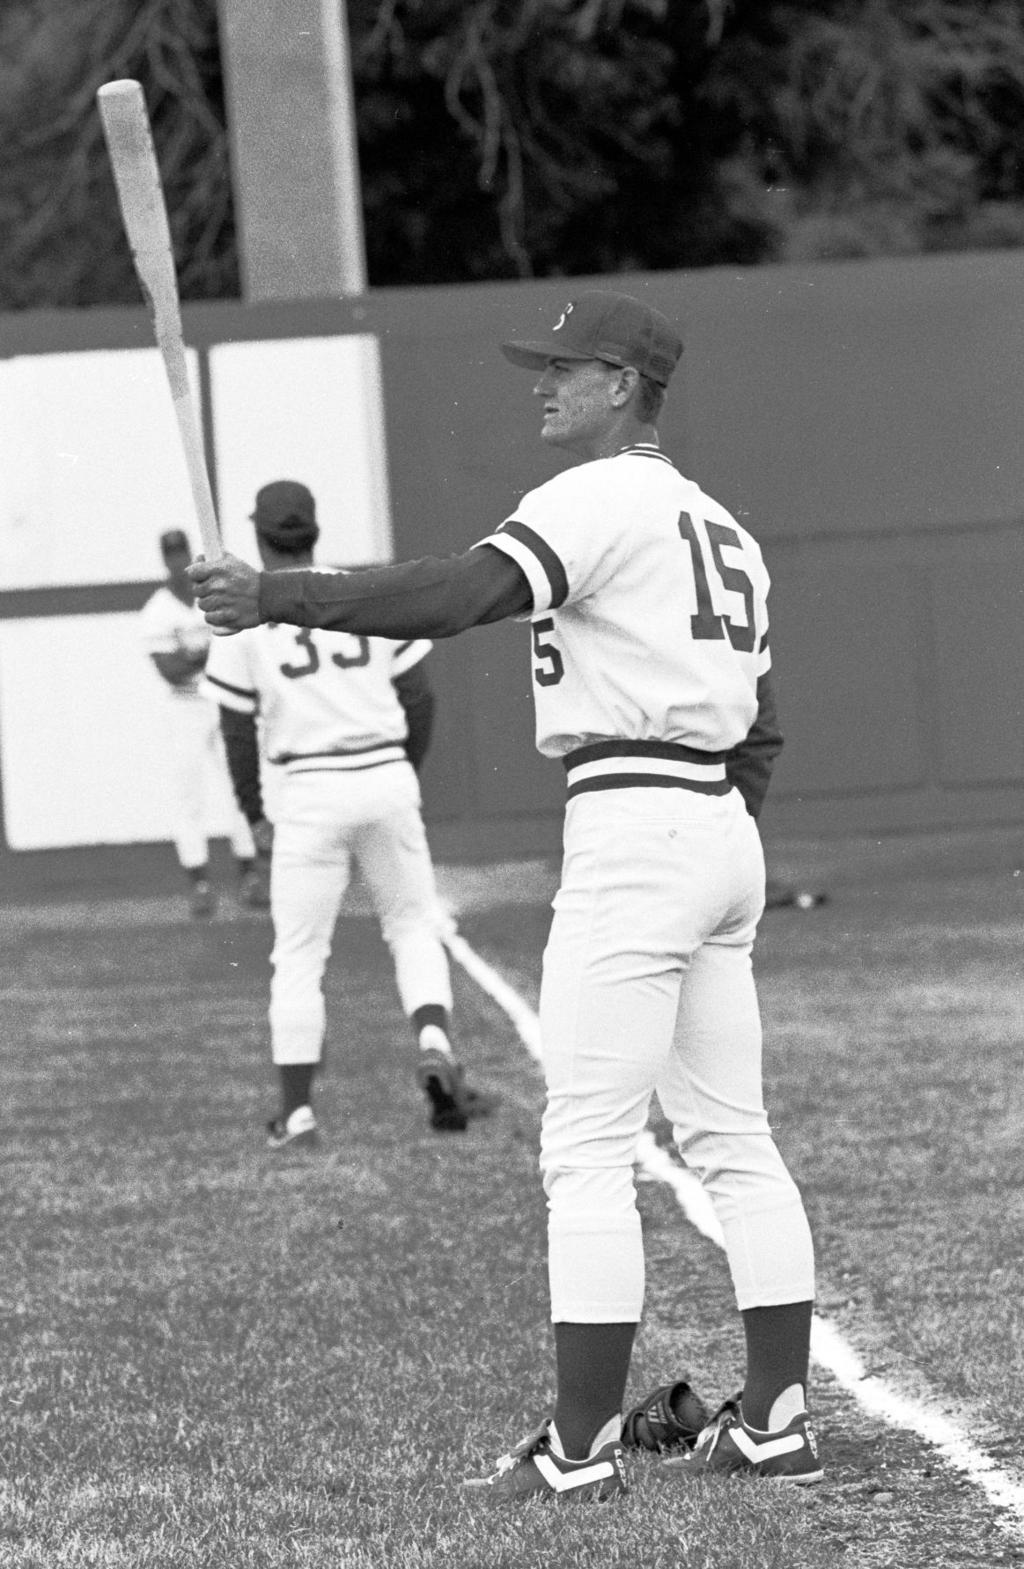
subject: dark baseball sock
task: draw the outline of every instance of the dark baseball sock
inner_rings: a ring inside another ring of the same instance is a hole
[[[742,1312],[747,1352],[747,1374],[742,1399],[742,1412],[745,1423],[754,1428],[767,1431],[772,1406],[780,1394],[792,1385],[800,1385],[806,1391],[808,1375],[810,1333],[813,1303],[805,1302],[753,1308]]]
[[[313,1077],[318,1063],[279,1064],[279,1072],[282,1100],[281,1119],[286,1120],[294,1110],[301,1106],[310,1104]]]
[[[437,1026],[447,1034],[449,1033],[449,1021],[448,1010],[440,1004],[424,1004],[414,1010],[410,1017],[412,1026],[417,1039],[423,1028],[429,1025]]]
[[[203,882],[209,880],[209,864],[205,863],[201,865],[185,868],[186,874],[189,880],[193,883]]]
[[[558,1322],[554,1326],[557,1372],[557,1396],[553,1419],[567,1459],[582,1459],[588,1456],[592,1441],[606,1422],[621,1410],[637,1325],[633,1323],[585,1323]]]

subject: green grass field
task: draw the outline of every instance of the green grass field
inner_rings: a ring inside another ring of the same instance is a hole
[[[542,1197],[535,1167],[541,1094],[537,1070],[504,1014],[457,968],[455,974],[459,1047],[473,1077],[502,1092],[498,1115],[461,1136],[431,1134],[413,1078],[414,1056],[376,925],[360,912],[341,920],[331,972],[329,1061],[318,1104],[325,1135],[318,1151],[285,1157],[264,1151],[261,1131],[275,1099],[265,1031],[269,922],[226,905],[210,925],[189,924],[176,901],[153,897],[23,905],[4,916],[0,1020],[4,1049],[2,1420],[0,1424],[0,1566],[25,1569],[87,1566],[355,1569],[559,1569],[641,1565],[648,1569],[804,1569],[984,1565],[1024,1561],[1024,1537],[919,1440],[872,1420],[819,1368],[811,1387],[828,1480],[802,1493],[740,1483],[684,1489],[645,1456],[633,1461],[631,1497],[601,1509],[531,1505],[504,1516],[458,1490],[545,1414],[552,1394]],[[1021,983],[1021,882],[1009,860],[977,868],[937,855],[923,867],[881,855],[870,875],[847,863],[822,910],[767,914],[756,958],[767,1032],[769,1101],[779,1140],[804,1189],[820,1254],[821,1308],[882,1376],[944,1395],[1003,1466],[1015,1466],[1024,1357],[1021,1148],[1024,1129],[1024,990]],[[733,1393],[742,1374],[742,1342],[722,1254],[687,1227],[666,1187],[640,1186],[651,1283],[630,1393],[686,1372],[711,1403]],[[534,1005],[546,923],[544,878],[452,873],[449,883],[473,888],[459,921],[463,937]]]

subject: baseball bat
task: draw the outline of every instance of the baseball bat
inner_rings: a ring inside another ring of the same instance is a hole
[[[155,334],[170,387],[204,554],[210,560],[222,556],[223,550],[196,409],[187,372],[177,281],[164,194],[142,87],[137,81],[123,78],[99,87],[97,101],[115,182],[122,218],[138,279],[153,321]]]

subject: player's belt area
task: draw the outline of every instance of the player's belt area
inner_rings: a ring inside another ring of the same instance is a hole
[[[705,752],[674,743],[646,741],[606,741],[585,745],[562,758],[567,774],[568,798],[587,791],[642,787],[675,787],[711,795],[726,795],[731,788],[725,769],[726,753]]]
[[[376,767],[383,764],[408,761],[404,746],[401,742],[344,752],[328,751],[301,755],[291,754],[275,759],[283,764],[287,775],[315,772],[354,772]]]

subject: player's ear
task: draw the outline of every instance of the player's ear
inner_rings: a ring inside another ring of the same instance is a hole
[[[636,390],[640,379],[638,370],[632,366],[623,366],[618,369],[618,373],[612,385],[613,402],[620,407],[627,402]]]

